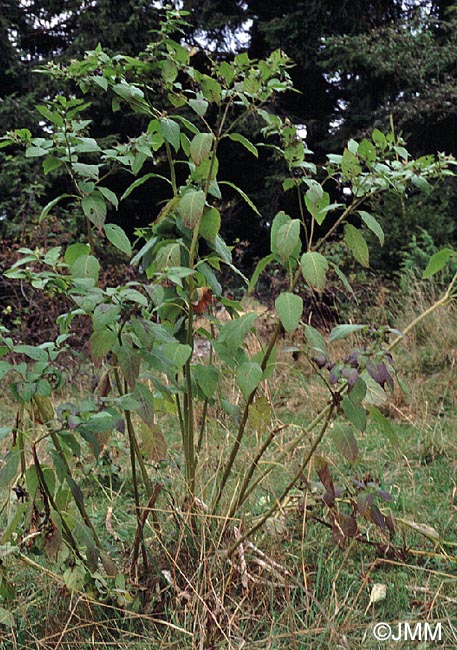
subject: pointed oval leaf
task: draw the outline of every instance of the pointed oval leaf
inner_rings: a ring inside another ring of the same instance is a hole
[[[165,245],[159,248],[156,255],[154,262],[157,270],[162,270],[171,267],[181,266],[181,254],[180,247],[179,243],[174,242]]]
[[[343,339],[354,333],[362,330],[367,329],[367,326],[362,324],[342,324],[333,328],[328,339],[332,342],[341,339]]]
[[[430,259],[423,274],[423,278],[426,279],[442,270],[447,263],[456,253],[448,248],[444,248],[433,255]]]
[[[250,361],[242,364],[237,371],[237,383],[244,397],[247,399],[252,392],[256,389],[262,378],[263,373],[260,364]]]
[[[97,259],[91,255],[81,255],[71,264],[70,269],[73,278],[84,279],[90,278],[97,282],[100,269],[100,265]]]
[[[302,274],[306,282],[314,289],[321,291],[325,288],[326,278],[326,274],[329,267],[328,262],[324,256],[317,252],[310,251],[303,254],[300,262]]]
[[[375,234],[379,241],[382,246],[384,243],[384,232],[381,226],[374,216],[367,212],[360,210],[359,213],[363,221],[368,228]]]
[[[221,327],[218,339],[218,343],[224,343],[232,353],[233,351],[240,346],[251,329],[258,315],[257,313],[251,312],[226,323]]]
[[[107,211],[105,202],[102,196],[98,194],[91,194],[93,195],[85,196],[81,201],[81,205],[85,215],[97,228],[101,228],[103,226],[106,216]]]
[[[117,335],[116,332],[107,328],[101,328],[95,331],[94,331],[90,338],[90,346],[94,357],[101,358],[107,355],[111,350],[115,344],[117,339]]]
[[[90,178],[94,180],[98,180],[99,176],[99,169],[98,165],[94,165],[81,163],[73,163],[72,168],[78,175],[84,178]]]
[[[183,194],[178,203],[178,211],[185,225],[189,228],[194,228],[199,221],[203,213],[205,205],[205,194],[203,190],[189,190]]]
[[[357,261],[364,267],[369,267],[369,252],[367,244],[359,229],[358,229],[351,224],[345,224],[345,234],[344,239],[349,249]]]
[[[118,208],[119,201],[117,195],[113,191],[108,188],[102,186],[98,186],[98,189],[100,192],[117,210]]]
[[[347,425],[337,424],[332,431],[332,437],[336,447],[348,462],[353,463],[358,459],[358,446],[351,427]]]
[[[164,345],[162,350],[167,359],[173,367],[179,370],[183,367],[190,357],[192,353],[192,349],[189,345],[185,344],[175,343],[168,343]]]
[[[205,114],[208,108],[209,104],[206,100],[202,99],[190,99],[189,102],[190,107],[202,118]]]
[[[231,133],[228,137],[233,141],[239,142],[241,144],[251,153],[258,159],[258,151],[256,147],[244,136],[238,133]]]
[[[137,383],[134,391],[131,395],[140,403],[140,407],[136,409],[137,412],[141,418],[147,425],[152,426],[154,423],[154,399],[153,394],[143,383]]]
[[[103,229],[107,238],[114,246],[127,255],[131,257],[132,251],[130,242],[127,236],[122,228],[118,225],[109,223],[110,224],[104,224]]]
[[[160,126],[163,138],[170,144],[174,147],[175,151],[178,151],[180,146],[180,127],[178,123],[173,120],[169,118],[160,118]]]
[[[311,349],[324,355],[327,355],[327,348],[325,340],[321,333],[313,327],[307,324],[305,326],[305,335],[308,343]]]
[[[292,332],[296,330],[299,324],[303,311],[303,301],[301,297],[295,294],[287,292],[283,292],[275,301],[275,307],[281,322],[281,323],[287,332]]]
[[[77,258],[83,255],[87,255],[90,253],[90,249],[89,245],[79,242],[70,245],[66,250],[64,255],[64,259],[65,263],[71,266]]]
[[[221,216],[219,211],[215,207],[211,207],[204,210],[204,212],[200,222],[199,228],[199,232],[201,236],[205,239],[210,242],[214,242],[219,232],[221,224]]]
[[[133,349],[130,345],[122,345],[116,352],[120,367],[127,382],[132,389],[134,389],[139,375],[141,359],[138,352]]]
[[[214,397],[219,379],[219,371],[215,366],[211,365],[207,366],[201,365],[196,365],[193,369],[194,374],[198,384],[206,397],[210,398]]]
[[[276,237],[276,247],[282,262],[284,262],[300,250],[300,221],[297,219],[293,219],[283,225],[278,229]]]
[[[211,151],[213,143],[213,135],[210,133],[199,133],[194,136],[191,142],[190,147],[190,155],[193,162],[198,166],[202,161],[206,159]]]

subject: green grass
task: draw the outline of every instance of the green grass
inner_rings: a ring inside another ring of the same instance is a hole
[[[411,388],[411,399],[396,391],[383,409],[391,415],[399,446],[393,446],[372,423],[364,434],[358,434],[359,460],[350,465],[337,450],[328,434],[317,452],[327,459],[336,486],[353,486],[351,479],[371,479],[392,495],[392,502],[377,502],[385,514],[390,510],[397,524],[390,544],[387,533],[364,519],[359,523],[363,541],[348,540],[342,549],[333,542],[327,507],[300,483],[273,518],[234,554],[229,564],[219,552],[234,541],[234,524],[244,529],[266,510],[294,474],[310,443],[308,437],[280,464],[275,460],[300,427],[309,422],[327,398],[303,359],[293,362],[289,352],[280,353],[278,371],[264,392],[273,407],[273,427],[281,428],[261,466],[275,468],[250,496],[242,518],[231,523],[222,540],[212,519],[205,513],[204,502],[210,503],[226,450],[234,434],[229,418],[220,410],[210,422],[203,441],[198,478],[198,493],[203,502],[193,524],[187,520],[181,496],[184,492],[179,433],[169,415],[160,422],[168,444],[167,463],[149,466],[151,479],[163,485],[156,505],[161,532],[158,536],[149,517],[144,531],[151,559],[149,574],[127,577],[126,587],[133,600],[127,605],[122,591],[103,594],[103,585],[90,593],[70,592],[59,579],[30,567],[30,560],[59,575],[59,569],[31,549],[23,549],[25,561],[11,554],[3,558],[3,567],[16,592],[15,599],[0,604],[14,616],[15,629],[0,623],[0,649],[111,648],[199,648],[320,649],[345,648],[391,649],[421,647],[417,642],[376,641],[372,633],[375,622],[442,622],[444,648],[457,648],[457,422],[455,416],[455,312],[449,311],[432,322],[396,356],[398,368]],[[117,433],[116,443],[110,442],[98,462],[88,452],[75,463],[75,472],[97,531],[120,568],[128,572],[135,522],[132,487],[125,460],[125,438]],[[232,478],[234,486],[254,456],[265,429],[249,427]],[[5,517],[13,511],[16,497],[2,492],[0,503],[8,502],[0,518],[0,530],[5,528]],[[369,606],[371,590],[376,583],[386,585],[386,598]],[[10,422],[15,415],[8,400],[0,402],[3,422]],[[309,466],[305,477],[316,484],[318,475]],[[229,490],[220,512],[228,508]],[[341,502],[342,511],[348,512],[348,504]]]

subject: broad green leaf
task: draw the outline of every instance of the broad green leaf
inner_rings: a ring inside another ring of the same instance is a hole
[[[214,242],[219,232],[221,224],[221,217],[220,213],[218,209],[214,207],[210,207],[205,209],[202,216],[199,227],[199,232],[201,236],[205,239],[210,242]]]
[[[105,327],[106,328],[101,328],[94,331],[90,338],[90,346],[94,357],[99,358],[103,358],[111,351],[117,340],[117,336],[116,332]]]
[[[63,165],[63,161],[61,159],[53,157],[54,156],[48,156],[43,162],[43,170],[45,175],[46,175],[55,170],[59,168]]]
[[[206,100],[202,99],[190,99],[189,102],[190,107],[202,118],[205,114],[208,108],[209,104]]]
[[[449,248],[444,248],[433,255],[430,259],[423,274],[423,278],[426,279],[437,273],[442,270],[451,258],[457,254]]]
[[[129,345],[121,345],[116,351],[117,358],[123,374],[132,391],[135,388],[136,382],[139,376],[141,359],[140,358],[139,352]]]
[[[209,102],[213,102],[219,104],[221,100],[222,89],[219,83],[213,78],[205,74],[201,76],[200,81],[200,85],[201,91],[203,95]]]
[[[81,163],[73,163],[72,167],[75,173],[85,178],[89,178],[94,180],[98,180],[99,176],[99,169],[98,165],[93,165]]]
[[[258,159],[258,151],[256,147],[244,136],[238,133],[230,133],[228,137],[233,141],[238,142],[241,144],[251,153]]]
[[[159,121],[162,135],[164,139],[172,145],[176,152],[179,150],[180,144],[180,127],[178,123],[173,120],[169,118],[161,118]]]
[[[360,230],[355,227],[351,224],[345,224],[345,232],[344,239],[349,249],[357,261],[363,266],[367,268],[369,267],[369,252],[367,244]]]
[[[14,352],[18,354],[24,354],[29,357],[37,361],[48,361],[48,355],[45,349],[37,347],[30,345],[16,345],[14,348]]]
[[[303,311],[303,301],[301,297],[295,294],[287,292],[284,292],[278,296],[275,302],[275,307],[281,322],[281,323],[287,332],[292,332],[296,330],[299,324]]]
[[[217,339],[219,343],[224,343],[231,352],[235,351],[240,346],[251,329],[257,317],[256,312],[251,312],[236,319],[223,324],[221,328]]]
[[[189,190],[184,193],[180,199],[178,205],[178,211],[185,225],[189,228],[194,228],[199,221],[203,213],[205,206],[205,194],[203,190]]]
[[[71,273],[74,278],[82,279],[91,278],[97,283],[98,279],[100,269],[100,265],[97,259],[91,255],[81,255],[71,264],[70,269]]]
[[[101,228],[105,221],[107,209],[105,201],[101,195],[97,194],[93,194],[85,197],[81,201],[81,205],[85,215],[97,228]]]
[[[198,166],[202,161],[206,159],[211,151],[213,143],[213,135],[210,133],[197,133],[193,138],[190,145],[190,156],[193,162]]]
[[[97,189],[117,210],[119,202],[117,196],[113,191],[108,188],[102,186],[98,186]]]
[[[323,191],[321,185],[310,178],[307,182],[309,188],[305,195],[305,204],[309,212],[319,225],[322,224],[328,211],[326,209],[330,204],[330,198],[328,193]]]
[[[153,393],[144,384],[137,382],[134,390],[132,394],[133,398],[139,402],[141,406],[137,410],[138,414],[145,423],[150,426],[154,426],[154,400]]]
[[[311,349],[324,355],[328,354],[327,353],[327,348],[326,343],[324,338],[319,331],[306,323],[305,328],[305,334],[307,342]]]
[[[357,152],[361,159],[368,165],[376,160],[376,149],[373,145],[369,140],[365,138],[359,143]]]
[[[49,149],[37,146],[30,146],[26,148],[25,157],[28,158],[32,158],[41,157],[48,154],[49,153]]]
[[[257,208],[252,201],[246,194],[245,192],[241,190],[238,186],[231,182],[227,181],[219,181],[219,185],[220,185],[224,184],[229,186],[237,192],[249,206],[258,216],[262,216],[261,215]]]
[[[120,317],[121,309],[120,305],[109,304],[105,303],[100,303],[102,304],[97,305],[94,311],[93,316],[93,326],[94,330],[100,329],[118,322]]]
[[[283,263],[300,250],[300,229],[301,225],[299,219],[293,219],[283,225],[278,229],[276,239],[276,248]]]
[[[411,181],[415,186],[426,194],[430,194],[430,193],[433,189],[431,185],[424,177],[415,174],[411,177]]]
[[[278,258],[280,258],[280,254],[278,248],[278,234],[280,229],[285,225],[289,224],[293,220],[283,211],[279,211],[275,216],[272,223],[270,233],[270,244],[272,253]]]
[[[384,232],[381,226],[374,216],[369,213],[365,211],[360,210],[359,213],[363,221],[368,228],[375,234],[379,241],[382,246],[384,243]]]
[[[101,151],[100,147],[94,138],[86,137],[80,137],[77,145],[75,146],[75,150],[79,153],[95,153]]]
[[[121,227],[115,224],[108,223],[110,224],[104,224],[103,229],[108,240],[117,248],[128,256],[131,256],[132,252],[131,244],[127,236]]]
[[[65,253],[64,258],[65,263],[71,266],[79,256],[88,255],[90,252],[90,248],[88,244],[84,244],[79,242],[72,244],[67,248]]]
[[[366,427],[367,420],[365,408],[361,405],[360,401],[352,399],[352,390],[349,394],[344,396],[342,402],[342,407],[345,414],[349,421],[358,429],[362,432],[365,431]]]
[[[170,364],[178,370],[180,370],[188,360],[192,353],[192,349],[189,345],[185,344],[175,343],[168,343],[163,346],[163,353],[167,358]]]
[[[237,371],[237,383],[244,397],[247,399],[252,392],[256,389],[262,378],[263,373],[260,365],[257,363],[249,361],[242,364]]]
[[[223,61],[218,68],[218,76],[222,77],[228,86],[230,86],[235,76],[235,71],[234,66],[227,62],[228,61]]]
[[[272,416],[272,408],[266,397],[260,395],[249,407],[249,424],[253,429],[262,434],[267,430],[271,422]]]
[[[374,129],[372,133],[372,137],[373,141],[376,145],[378,147],[383,151],[387,146],[388,144],[386,136],[378,129]]]
[[[20,452],[18,449],[14,448],[6,453],[4,457],[2,466],[0,470],[0,487],[4,488],[15,479],[17,475],[19,462]]]
[[[157,270],[163,270],[170,267],[181,266],[181,248],[178,242],[173,242],[159,248],[156,255],[154,262]]]
[[[345,179],[351,180],[361,174],[361,166],[360,162],[358,158],[353,152],[348,149],[344,149],[341,165],[341,169]]]
[[[302,274],[306,282],[314,289],[321,291],[325,288],[326,280],[326,274],[329,266],[326,258],[319,253],[311,251],[312,252],[307,252],[302,255],[300,262]]]
[[[169,83],[173,83],[176,79],[178,75],[178,69],[175,63],[171,59],[167,59],[161,63],[160,67],[161,75],[165,82]]]
[[[329,340],[332,342],[337,340],[346,338],[354,333],[362,330],[367,329],[367,326],[362,324],[341,324],[332,329],[330,333]]]
[[[219,379],[219,371],[215,366],[209,365],[208,366],[202,365],[195,365],[193,368],[193,372],[197,382],[206,397],[210,398],[214,397]]]
[[[348,462],[355,463],[358,458],[358,446],[351,427],[348,425],[337,423],[332,430],[331,435],[336,447]]]
[[[402,447],[400,439],[396,432],[392,422],[385,416],[374,405],[369,408],[369,413],[372,421],[376,426],[379,433],[387,439],[394,449],[400,452]]]
[[[363,370],[360,376],[366,386],[366,390],[365,403],[369,405],[378,406],[385,404],[387,397],[385,392],[381,386],[372,378],[366,370]]]
[[[121,299],[136,303],[145,307],[149,305],[147,297],[145,296],[137,290],[130,287],[125,287],[127,288],[120,289],[118,294]]]

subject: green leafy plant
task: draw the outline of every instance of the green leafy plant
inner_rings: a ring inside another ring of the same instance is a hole
[[[6,274],[55,295],[66,294],[74,306],[58,318],[60,337],[37,346],[17,345],[6,332],[2,332],[0,371],[18,405],[16,424],[1,431],[12,443],[0,471],[0,486],[14,485],[23,497],[1,538],[2,548],[28,561],[22,545],[27,538],[61,569],[68,588],[88,587],[129,599],[120,565],[97,531],[71,461],[89,445],[97,458],[115,430],[127,438],[137,531],[131,541],[130,576],[136,575],[141,556],[143,576],[156,564],[143,534],[149,514],[157,537],[162,535],[156,503],[164,484],[152,477],[152,468],[167,457],[167,436],[160,424],[164,412],[173,418],[180,430],[185,488],[182,511],[193,518],[181,520],[189,535],[208,524],[215,529],[226,559],[269,520],[300,481],[313,458],[330,514],[334,536],[339,544],[359,534],[356,515],[390,531],[391,519],[381,513],[373,498],[386,496],[374,486],[358,483],[351,494],[355,515],[337,510],[337,495],[326,461],[315,455],[322,440],[330,431],[336,448],[353,464],[358,458],[356,431],[364,431],[369,416],[389,438],[389,422],[379,409],[397,377],[392,351],[405,335],[378,324],[340,324],[331,331],[328,342],[320,331],[306,323],[299,289],[320,295],[332,273],[351,291],[347,278],[326,252],[332,241],[343,242],[358,264],[369,267],[368,230],[383,242],[383,227],[366,208],[370,199],[385,192],[403,193],[408,185],[424,186],[450,173],[448,158],[411,160],[403,142],[392,132],[386,135],[375,129],[370,139],[349,142],[342,155],[329,155],[325,165],[316,166],[294,126],[272,111],[276,95],[292,89],[289,58],[278,49],[265,60],[253,61],[245,54],[236,55],[232,63],[210,61],[204,73],[193,66],[190,50],[170,36],[182,26],[180,15],[171,11],[155,41],[141,57],[109,56],[100,47],[64,68],[50,64],[45,73],[72,80],[82,97],[57,97],[37,106],[48,127],[48,137],[35,138],[26,128],[8,134],[1,144],[25,143],[27,157],[42,159],[45,174],[65,169],[73,187],[43,207],[41,221],[61,204],[72,207],[88,239],[45,251],[22,249],[23,258]],[[259,262],[245,288],[250,292],[270,263],[283,266],[289,285],[275,301],[275,323],[269,340],[250,349],[258,315],[225,296],[221,279],[226,266],[240,275],[221,232],[223,217],[220,208],[226,188],[243,198],[248,212],[258,210],[242,189],[218,177],[220,145],[227,138],[258,158],[260,148],[236,130],[249,115],[262,122],[263,145],[272,148],[285,164],[284,192],[294,192],[298,206],[293,216],[279,211],[271,225],[271,253]],[[275,434],[272,407],[261,391],[274,370],[281,332],[305,334],[301,349],[328,394],[318,414],[298,429],[279,453],[271,455]],[[63,381],[56,363],[68,340],[77,315],[91,319],[91,355],[105,364],[97,390],[82,400],[58,403],[52,397]],[[83,116],[93,91],[108,93],[115,111],[133,111],[147,117],[147,130],[126,142],[103,148],[91,134],[91,124]],[[145,184],[166,183],[170,195],[150,224],[136,233],[145,241],[136,253],[122,227],[107,221],[109,211]],[[198,480],[202,441],[213,413],[222,412],[231,425],[230,443],[208,504]],[[257,487],[310,436],[310,447],[270,504],[256,519],[250,517],[246,505]],[[102,289],[98,283],[106,241],[143,270],[146,279]],[[240,452],[250,423],[258,421],[259,449],[239,473]],[[120,169],[134,178],[120,198],[109,187],[109,174]],[[336,359],[331,346],[351,336],[358,345],[343,359]],[[432,258],[425,275],[437,272],[454,253],[446,249]],[[350,201],[331,202],[333,188],[350,187]],[[197,337],[207,340],[210,352],[205,359],[194,356]],[[429,311],[455,298],[455,277],[444,295]],[[153,103],[155,86],[160,86],[168,102],[166,108]],[[245,523],[236,538],[223,544],[236,519]],[[168,175],[152,171],[159,159],[168,163]],[[220,305],[231,317],[225,321],[216,314]],[[206,313],[205,324],[196,327],[196,317]],[[231,381],[232,390],[223,394],[224,381]],[[2,595],[10,588],[4,578]],[[49,442],[45,461],[42,447]]]

